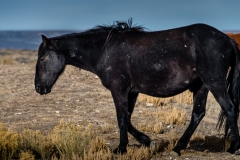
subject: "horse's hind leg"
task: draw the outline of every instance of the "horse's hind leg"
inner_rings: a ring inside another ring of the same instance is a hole
[[[180,155],[180,151],[183,149],[185,149],[192,135],[205,114],[206,103],[208,92],[209,91],[204,84],[203,85],[200,81],[196,88],[194,88],[193,92],[194,104],[190,123],[188,127],[182,136],[179,140],[177,144],[173,149],[173,151],[174,151]],[[199,86],[200,84],[200,88]]]
[[[230,129],[231,143],[230,147],[227,152],[233,153],[238,149],[239,145],[239,133],[237,123],[237,114],[235,111],[235,106],[232,101],[227,91],[227,83],[226,81],[227,69],[226,65],[218,65],[217,69],[216,71],[214,67],[211,67],[205,66],[201,68],[208,68],[208,70],[198,70],[198,74],[199,74],[203,82],[207,87],[214,97],[219,104],[221,108],[226,116],[227,122]],[[220,61],[219,64],[224,64],[224,62]],[[208,64],[206,63],[200,63],[203,64]]]
[[[239,134],[237,122],[237,113],[235,113],[235,107],[229,95],[228,94],[226,89],[224,89],[217,85],[218,86],[217,88],[215,84],[214,86],[210,86],[209,89],[212,93],[217,101],[221,107],[227,118],[227,122],[230,129],[231,143],[230,147],[228,150],[228,152],[233,154],[238,149],[239,145]]]
[[[138,94],[139,93],[129,93],[128,98],[128,107],[129,121],[128,132],[140,143],[146,146],[149,146],[151,142],[150,138],[146,135],[143,133],[139,131],[134,127],[133,126],[131,123],[131,116],[133,112],[136,101]]]

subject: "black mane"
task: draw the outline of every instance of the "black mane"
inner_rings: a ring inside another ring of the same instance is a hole
[[[114,24],[110,25],[98,25],[91,29],[86,31],[85,33],[88,32],[101,32],[105,31],[107,32],[112,31],[110,32],[115,31],[113,32],[120,31],[138,31],[143,32],[145,28],[146,27],[143,27],[139,25],[132,25],[132,18],[131,18],[127,21],[116,21],[112,23]]]
[[[117,21],[113,22],[113,25],[98,25],[91,29],[84,32],[82,33],[94,33],[105,32],[109,32],[107,38],[103,47],[103,49],[105,48],[107,44],[111,39],[117,32],[130,31],[140,32],[144,32],[145,27],[143,27],[139,25],[132,25],[132,18],[131,18],[127,20],[129,21]]]

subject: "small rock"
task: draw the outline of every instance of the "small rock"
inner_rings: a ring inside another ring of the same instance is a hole
[[[153,106],[153,103],[146,103],[146,106],[149,107]]]
[[[100,113],[100,110],[96,109],[95,112]]]
[[[168,154],[171,156],[178,156],[178,154],[176,152],[172,151]]]
[[[234,154],[236,155],[240,155],[240,149],[237,150],[237,152],[236,150]]]
[[[21,115],[23,113],[19,112],[17,113],[13,114],[15,115]]]
[[[167,128],[173,128],[173,125],[168,125]]]

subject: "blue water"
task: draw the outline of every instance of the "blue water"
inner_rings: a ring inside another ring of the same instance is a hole
[[[20,49],[37,50],[39,46],[42,41],[41,36],[41,34],[43,34],[48,37],[53,37],[71,33],[75,32],[77,31],[0,31],[0,49]],[[223,31],[225,32],[240,33],[240,31]]]
[[[53,37],[71,33],[75,32],[77,31],[0,31],[0,49],[22,49],[33,50],[37,50],[42,40],[41,36],[42,34],[48,37]]]

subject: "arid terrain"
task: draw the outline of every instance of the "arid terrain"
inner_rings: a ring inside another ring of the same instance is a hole
[[[0,50],[0,121],[7,128],[15,132],[21,132],[25,129],[40,130],[45,133],[47,133],[63,120],[67,122],[77,123],[81,125],[87,125],[91,124],[93,130],[97,130],[99,134],[98,136],[103,137],[106,141],[106,145],[113,150],[119,144],[119,131],[117,126],[117,122],[114,105],[109,91],[102,86],[100,80],[93,74],[75,67],[67,66],[64,72],[60,77],[54,86],[51,93],[42,96],[35,92],[34,85],[35,64],[37,57],[37,51],[33,51],[23,50],[19,51],[9,50]],[[178,103],[173,100],[155,107],[153,103],[143,101],[143,98],[138,100],[132,118],[132,122],[135,126],[149,135],[151,139],[157,143],[165,140],[170,141],[181,136],[189,123],[192,109],[192,105],[187,103]],[[187,160],[198,159],[204,160],[235,159],[240,159],[239,155],[232,155],[224,152],[224,142],[221,138],[224,131],[219,132],[216,128],[217,120],[220,109],[218,105],[210,93],[207,105],[207,111],[206,115],[195,132],[194,137],[203,137],[204,141],[197,141],[196,138],[191,141],[187,149],[183,151],[182,156],[174,156],[168,155],[168,151],[163,149],[158,151],[151,159],[153,160],[162,159],[183,159]],[[176,108],[186,113],[186,120],[181,123],[171,124],[165,121],[166,115],[161,115],[172,108]],[[139,144],[129,134],[130,145]],[[158,130],[157,128],[151,128],[159,124],[162,128]]]

